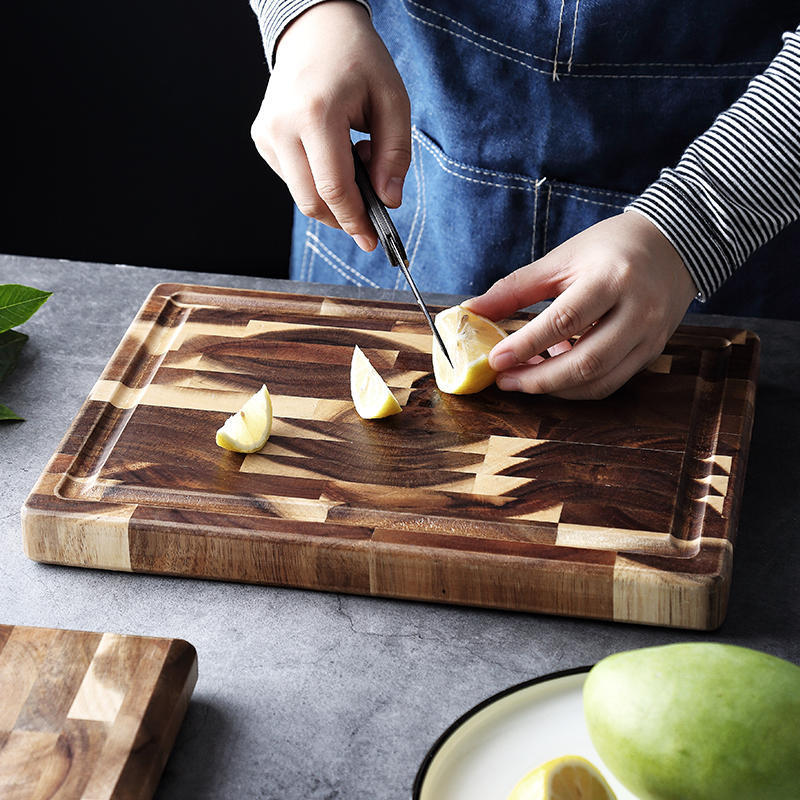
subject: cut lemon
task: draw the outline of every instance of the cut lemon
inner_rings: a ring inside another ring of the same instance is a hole
[[[575,755],[566,755],[544,763],[525,775],[515,786],[507,800],[616,800],[615,795],[598,769],[586,759]]]
[[[265,384],[261,389],[251,396],[239,411],[228,418],[223,425],[216,433],[216,442],[220,447],[237,452],[248,453],[260,450],[265,444],[271,432],[272,420],[272,407],[270,395]]]
[[[443,392],[454,394],[467,394],[479,392],[494,382],[497,373],[489,366],[488,355],[492,347],[508,335],[492,321],[461,306],[455,306],[439,312],[435,318],[435,325],[443,340],[453,363],[453,368],[434,339],[432,354],[434,373],[438,388]]]
[[[385,382],[360,348],[355,346],[351,362],[350,381],[351,395],[357,411],[360,416],[365,419],[376,419],[396,414],[402,410],[401,406]]]

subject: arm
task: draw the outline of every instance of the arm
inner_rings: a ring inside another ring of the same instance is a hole
[[[386,206],[396,207],[401,203],[402,185],[411,159],[410,108],[405,87],[386,48],[372,26],[367,6],[354,0],[296,3],[275,0],[262,3],[252,0],[259,13],[269,59],[274,52],[274,64],[262,106],[250,130],[259,153],[286,183],[300,211],[330,226],[343,228],[363,250],[371,250],[378,244],[355,182],[350,140],[351,128],[369,133],[371,140],[358,146],[362,156],[368,164],[373,184]],[[291,21],[282,30],[280,25],[290,17]],[[302,14],[291,17],[300,5]]]
[[[754,250],[800,216],[800,32],[785,35],[785,46],[763,74],[753,79],[744,95],[688,147],[676,168],[667,170],[623,213],[592,226],[533,263],[505,277],[467,305],[475,311],[496,320],[534,302],[556,298],[540,315],[494,347],[489,359],[493,367],[501,372],[497,381],[499,388],[574,398],[601,398],[611,393],[651,362],[662,350],[695,295],[702,299],[713,293]],[[534,364],[528,361],[550,347],[583,332],[575,347],[557,357]]]

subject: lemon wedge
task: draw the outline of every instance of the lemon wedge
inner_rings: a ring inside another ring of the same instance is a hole
[[[372,419],[381,418],[395,414],[402,410],[401,406],[385,382],[360,348],[355,346],[351,362],[350,381],[350,389],[352,398],[358,413],[363,419]]]
[[[488,355],[493,346],[508,335],[493,322],[459,305],[439,312],[435,318],[435,324],[453,361],[452,367],[436,341],[433,341],[432,355],[435,381],[442,392],[453,394],[467,394],[479,392],[494,382],[497,373],[489,366]]]
[[[615,795],[600,772],[590,761],[575,755],[565,755],[544,763],[527,774],[516,785],[506,800],[616,800]]]
[[[250,453],[260,450],[265,444],[270,434],[272,425],[272,407],[270,395],[266,385],[262,385],[261,389],[251,396],[239,411],[228,418],[223,425],[216,433],[216,442],[220,447],[237,452]]]

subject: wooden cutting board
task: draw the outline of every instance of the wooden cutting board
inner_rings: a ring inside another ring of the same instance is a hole
[[[686,326],[679,328],[655,364],[606,401],[573,402],[488,389],[478,395],[454,396],[438,392],[431,370],[431,337],[417,306],[171,284],[154,288],[23,507],[25,551],[34,560],[64,564],[252,582],[703,629],[716,628],[724,618],[730,582],[734,539],[753,417],[759,341],[750,331]],[[274,431],[262,452],[246,456],[222,450],[214,444],[215,430],[265,382],[273,397]],[[360,345],[393,389],[405,410],[385,420],[363,421],[356,413],[349,394],[349,366],[354,345]],[[504,325],[509,331],[530,318],[522,313]]]
[[[153,795],[185,713],[198,675],[195,649],[186,641],[66,630],[0,625],[0,796],[5,800],[112,800],[143,800]]]

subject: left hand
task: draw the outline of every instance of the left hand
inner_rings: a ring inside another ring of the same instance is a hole
[[[499,372],[496,383],[500,389],[549,394],[570,399],[598,399],[606,397],[659,356],[696,294],[696,288],[677,251],[652,223],[634,210],[603,220],[565,242],[544,257],[513,272],[495,283],[486,293],[462,303],[471,310],[496,321],[524,307],[549,298],[556,298],[545,310],[494,347],[489,356],[490,366]],[[577,343],[571,349],[565,341],[581,333]],[[549,349],[553,358],[543,359],[538,355]]]

